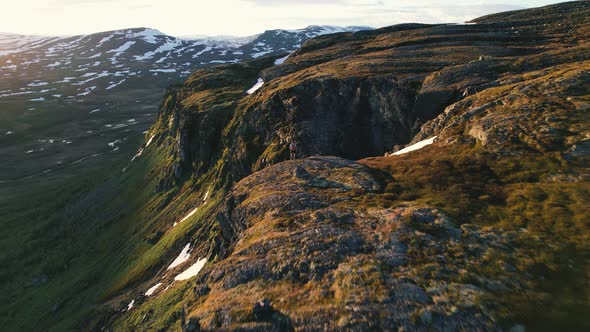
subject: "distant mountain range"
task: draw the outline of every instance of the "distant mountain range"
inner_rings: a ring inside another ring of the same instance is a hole
[[[152,124],[165,87],[182,81],[195,70],[208,66],[233,63],[270,56],[284,57],[297,49],[310,38],[331,33],[356,31],[370,29],[365,27],[310,26],[299,30],[270,30],[250,37],[236,38],[221,37],[179,38],[166,35],[154,29],[138,28],[67,37],[27,36],[11,34],[0,34],[0,108],[4,111],[0,123],[0,157],[5,161],[0,167],[0,181],[47,172],[82,159],[110,152],[131,153],[124,148],[125,143],[136,147],[140,135]]]
[[[208,65],[234,63],[269,55],[292,52],[308,39],[325,34],[363,30],[368,27],[354,27],[311,26],[298,30],[270,30],[258,35],[240,38],[217,37],[206,37],[194,39],[185,39],[172,37],[153,29],[141,28],[113,31],[70,37],[47,37],[0,34],[0,63],[2,88],[0,98],[27,94],[29,100],[60,99],[80,99],[86,96],[115,89],[123,89],[134,80],[156,77],[153,81],[146,81],[164,87],[169,79],[178,80],[180,76],[186,76],[196,69]]]

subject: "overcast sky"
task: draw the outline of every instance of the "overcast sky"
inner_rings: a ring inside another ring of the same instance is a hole
[[[469,0],[415,0],[409,1],[389,0],[189,0],[2,0],[0,26],[0,31],[27,34],[58,35],[71,35],[134,27],[150,27],[175,36],[200,35],[224,35],[245,36],[276,28],[295,29],[314,24],[347,26],[358,25],[377,27],[409,22],[437,23],[444,22],[460,22],[493,12],[539,6],[559,2],[542,0],[491,0],[487,1]]]

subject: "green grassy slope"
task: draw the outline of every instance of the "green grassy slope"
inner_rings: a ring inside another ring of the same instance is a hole
[[[130,162],[131,152],[139,143],[137,138],[120,145],[123,152],[86,159],[78,163],[70,163],[35,176],[3,182],[0,194],[3,233],[2,244],[2,292],[7,300],[3,301],[1,311],[7,313],[0,324],[4,330],[76,330],[84,327],[83,321],[99,316],[107,299],[114,308],[121,304],[112,298],[120,295],[122,290],[146,280],[189,239],[190,234],[207,231],[205,227],[196,221],[208,214],[208,206],[217,207],[222,194],[227,188],[227,182],[216,176],[224,164],[214,165],[206,176],[181,178],[166,190],[158,189],[161,180],[172,163],[168,154],[169,146],[156,143],[165,133],[159,121],[146,136],[144,142],[155,134],[154,142],[147,147],[141,156]],[[210,93],[200,98],[193,96],[186,104],[187,108],[218,106],[222,100],[242,95],[261,68],[254,67],[243,72],[243,77],[230,77],[238,88],[225,94]],[[202,203],[202,208],[189,220],[170,230],[173,223]],[[221,118],[231,117],[231,107],[217,107],[216,111]],[[226,82],[220,89],[227,90],[231,82]],[[261,62],[268,66],[274,59],[268,59]],[[218,72],[214,69],[212,78],[219,79]],[[207,203],[202,202],[207,191]],[[233,66],[240,71],[242,66]],[[22,137],[15,137],[16,143]]]

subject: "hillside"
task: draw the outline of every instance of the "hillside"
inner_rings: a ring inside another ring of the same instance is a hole
[[[166,35],[154,29],[140,28],[119,30],[69,37],[49,37],[0,34],[0,106],[3,110],[0,120],[0,156],[6,161],[0,165],[0,182],[57,171],[66,172],[79,160],[100,159],[105,167],[123,156],[128,156],[141,141],[142,134],[154,121],[163,91],[167,86],[180,83],[197,69],[217,64],[238,62],[259,58],[265,55],[284,56],[295,50],[308,39],[328,33],[363,30],[368,28],[354,27],[311,26],[300,30],[270,30],[250,37],[229,39],[215,38],[182,39]]]
[[[2,272],[3,292],[10,300],[0,310],[8,313],[0,324],[5,330],[97,330],[129,331],[268,330],[492,330],[586,330],[590,327],[583,314],[590,310],[588,279],[590,220],[589,148],[590,68],[590,1],[579,1],[526,10],[489,15],[465,24],[404,24],[375,30],[325,35],[308,40],[282,63],[275,62],[281,55],[199,69],[182,84],[168,88],[159,113],[134,158],[61,192],[52,206],[42,202],[45,196],[33,196],[28,203],[39,211],[11,211],[8,231],[19,235],[20,222],[53,210],[50,221],[2,246],[24,239],[25,247],[8,251],[0,263],[23,272],[19,277]],[[288,162],[288,143],[297,141],[299,158]]]

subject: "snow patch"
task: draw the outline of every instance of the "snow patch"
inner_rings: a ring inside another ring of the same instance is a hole
[[[114,35],[110,35],[106,37],[105,37],[100,40],[96,46],[97,47],[98,47],[102,44],[108,41],[114,37]]]
[[[207,258],[202,258],[204,259],[200,259],[194,264],[186,270],[174,278],[176,280],[186,280],[191,278],[197,275],[203,267],[207,261]]]
[[[89,79],[82,81],[76,82],[78,83],[73,83],[72,86],[76,86],[83,85],[91,81],[104,77],[108,76],[111,74],[109,72],[103,71],[103,72],[97,75],[95,74],[97,73],[91,73],[83,75],[82,77],[90,77]],[[89,74],[93,74],[94,75],[89,75]]]
[[[262,56],[273,52],[273,50],[271,49],[269,50],[268,50],[252,54],[251,57],[254,58],[258,58]]]
[[[290,54],[286,56],[275,60],[274,65],[279,65],[284,63],[290,55]]]
[[[113,151],[115,151],[119,150],[119,147],[115,145],[118,143],[119,143],[123,142],[120,140],[116,140],[112,142],[107,143],[109,144],[107,145],[113,148],[112,152]]]
[[[119,47],[119,48],[108,51],[107,53],[116,53],[116,55],[118,55],[126,51],[133,45],[137,42],[133,41],[128,41]]]
[[[173,41],[169,41],[162,45],[157,48],[156,50],[145,53],[143,56],[135,56],[136,60],[140,61],[151,58],[152,57],[156,54],[164,52],[168,52],[176,48],[177,47],[182,45],[182,42],[178,40],[171,40]]]
[[[258,78],[258,80],[256,84],[246,91],[246,93],[250,95],[257,91],[258,90],[262,87],[264,83],[262,79],[263,78]]]
[[[126,81],[126,79],[124,79],[116,83],[110,85],[105,89],[108,90],[112,89],[118,86]]]
[[[96,90],[96,86],[94,86],[86,88],[84,92],[77,94],[77,96],[84,96],[89,95],[95,88]]]
[[[176,69],[152,69],[148,71],[153,72],[157,73],[159,72],[166,73],[175,73],[176,71]]]
[[[134,162],[133,161],[141,156],[144,150],[145,149],[140,149],[135,156],[134,155],[130,161],[130,162]],[[127,168],[126,166],[123,170],[123,173]]]
[[[132,309],[134,305],[135,301],[136,300],[132,300],[128,305],[127,310],[128,311]]]
[[[204,49],[198,52],[191,57],[194,58],[195,58],[205,53],[206,52],[208,52],[212,50],[213,48],[209,46],[206,46]]]
[[[213,60],[209,61],[209,63],[214,64],[218,64],[231,63],[235,63],[235,60]]]
[[[151,44],[153,44],[157,43],[157,39],[156,36],[166,36],[163,33],[155,29],[146,29],[142,31],[141,32],[135,33],[135,37],[143,37],[143,40]]]
[[[23,91],[25,92],[20,92],[4,94],[1,94],[0,97],[5,97],[21,95],[27,94],[31,94],[34,92],[32,91]]]
[[[426,146],[431,145],[437,137],[438,136],[435,136],[428,139],[418,142],[392,154],[393,155],[400,155],[421,149]]]
[[[77,164],[88,159],[96,157],[102,154],[99,153],[97,154],[95,154],[87,156],[84,157],[71,163],[72,164]]]
[[[191,247],[190,249],[191,245],[189,242],[183,249],[177,258],[168,266],[167,270],[169,270],[186,262],[190,257]]]
[[[146,291],[145,296],[151,296],[157,289],[158,288],[163,284],[161,283],[157,283],[157,284],[150,288]]]
[[[180,223],[181,223],[189,218],[196,213],[199,207],[197,207],[193,210],[187,215],[178,222],[173,224],[175,225],[172,226],[175,226]]]
[[[146,148],[150,145],[155,136],[156,135],[152,135],[149,139],[146,144]]]
[[[55,83],[68,83],[72,80],[77,78],[75,77],[65,77],[64,79],[60,81],[56,81]]]
[[[26,86],[32,87],[36,87],[48,85],[50,83],[44,82],[34,82],[30,83]]]

